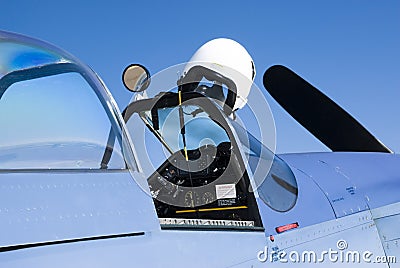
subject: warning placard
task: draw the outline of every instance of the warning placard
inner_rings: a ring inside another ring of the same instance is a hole
[[[232,198],[236,198],[236,193],[235,184],[222,184],[220,185],[215,185],[216,189],[216,195],[217,199]]]

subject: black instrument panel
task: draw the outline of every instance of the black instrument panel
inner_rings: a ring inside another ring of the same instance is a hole
[[[160,218],[178,217],[183,218],[197,218],[241,220],[246,218],[247,196],[244,185],[241,183],[243,174],[240,170],[234,153],[229,142],[223,142],[217,146],[209,145],[204,145],[197,149],[188,151],[188,162],[185,158],[184,150],[178,151],[166,160],[148,180],[150,188],[156,207],[157,213]],[[226,185],[233,186],[235,194],[227,198],[222,198],[218,197],[217,188],[221,185]]]

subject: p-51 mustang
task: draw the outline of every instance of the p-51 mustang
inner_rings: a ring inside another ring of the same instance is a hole
[[[342,265],[354,267],[399,267],[400,255],[400,196],[400,159],[343,110],[315,88],[284,66],[271,66],[264,74],[264,87],[293,117],[333,151],[328,153],[314,153],[277,155],[273,153],[274,129],[268,106],[254,86],[255,66],[248,52],[237,42],[227,39],[215,39],[202,46],[187,64],[175,66],[150,78],[149,72],[141,65],[129,65],[123,73],[123,83],[136,94],[121,114],[111,95],[97,75],[87,66],[71,55],[47,43],[12,33],[0,31],[0,267],[280,267],[291,264],[301,267],[322,263],[325,268]]]

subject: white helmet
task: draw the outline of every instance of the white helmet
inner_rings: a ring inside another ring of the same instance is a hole
[[[242,108],[247,102],[247,97],[249,94],[255,75],[255,68],[253,60],[245,48],[237,42],[233,40],[225,38],[218,38],[210,41],[201,46],[194,54],[185,67],[184,72],[184,76],[193,66],[202,66],[231,80],[236,85],[236,99],[233,107],[233,111]]]

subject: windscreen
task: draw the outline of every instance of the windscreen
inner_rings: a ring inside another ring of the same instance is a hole
[[[100,168],[103,155],[106,148],[109,133],[112,128],[108,114],[92,87],[79,72],[64,72],[61,66],[54,65],[54,67],[25,69],[20,75],[10,78],[13,73],[3,77],[0,81],[2,92],[0,103],[0,123],[1,127],[0,138],[0,169],[96,169]],[[125,164],[121,149],[117,141],[109,166],[110,168],[125,169]]]

